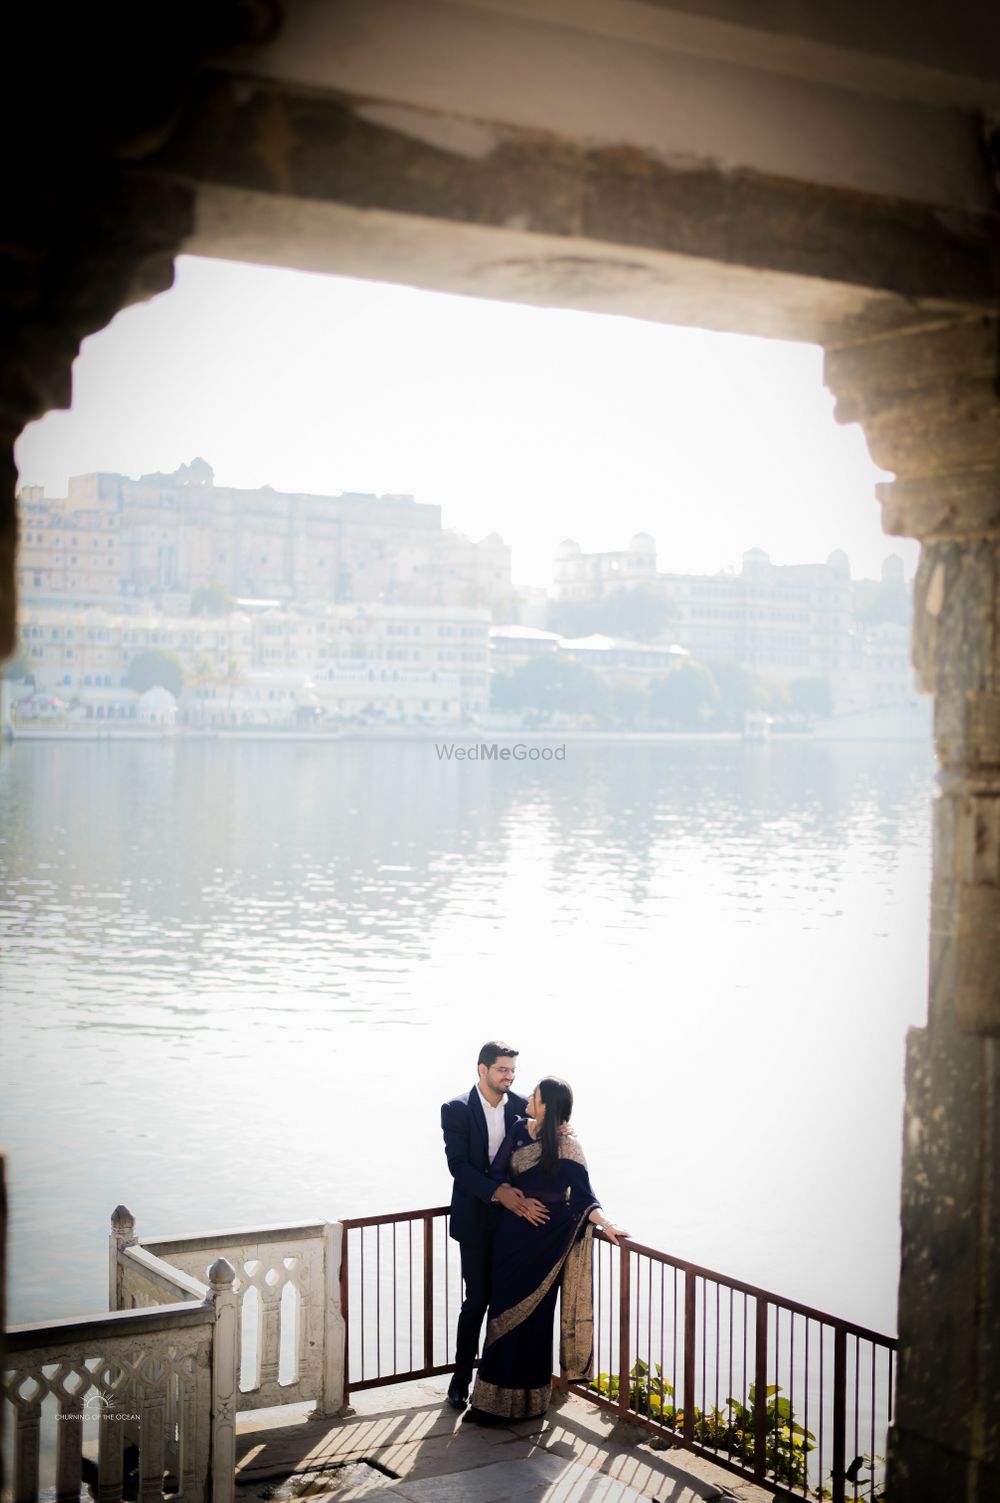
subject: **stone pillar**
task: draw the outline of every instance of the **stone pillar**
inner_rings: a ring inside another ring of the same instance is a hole
[[[119,1256],[124,1249],[135,1244],[137,1240],[134,1217],[128,1208],[119,1204],[112,1213],[109,1243],[109,1311],[113,1312],[122,1309],[122,1283]]]
[[[874,460],[898,478],[879,488],[886,531],[921,539],[922,557],[915,588],[914,662],[923,688],[933,692],[940,789],[934,805],[934,863],[931,898],[930,991],[927,1025],[908,1034],[903,1157],[897,1399],[890,1441],[888,1492],[894,1503],[981,1503],[1000,1496],[1000,611],[1000,366],[997,318],[978,316],[932,322],[827,350],[826,379],[837,398],[837,419],[862,422]]]
[[[316,1407],[317,1413],[329,1417],[342,1416],[353,1412],[346,1403],[346,1323],[342,1306],[341,1282],[342,1272],[342,1258],[346,1249],[346,1232],[339,1221],[326,1224],[324,1259],[323,1363],[322,1396]]]
[[[238,1393],[237,1342],[238,1298],[234,1288],[235,1268],[226,1258],[218,1257],[208,1270],[210,1304],[214,1307],[215,1317],[212,1351],[212,1385],[210,1491],[211,1503],[232,1503],[234,1495],[235,1463],[235,1430]]]

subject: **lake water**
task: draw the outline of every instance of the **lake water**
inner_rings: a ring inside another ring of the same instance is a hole
[[[441,1100],[472,1084],[479,1044],[497,1034],[521,1048],[519,1087],[550,1071],[567,1076],[577,1092],[575,1123],[605,1208],[642,1241],[875,1327],[894,1332],[905,1028],[925,1017],[932,751],[923,745],[684,742],[569,744],[564,763],[441,763],[431,744],[16,744],[0,752],[0,905],[5,1073],[3,1136],[11,1179],[10,1318],[16,1322],[106,1308],[106,1237],[113,1206],[125,1202],[144,1236],[439,1205],[450,1193],[437,1116]]]

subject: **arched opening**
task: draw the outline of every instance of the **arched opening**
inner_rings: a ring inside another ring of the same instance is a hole
[[[169,108],[158,121],[128,119],[121,133],[143,168],[96,172],[82,226],[91,246],[108,245],[106,275],[95,279],[79,245],[63,258],[42,323],[59,335],[38,340],[39,316],[29,312],[15,368],[25,374],[7,409],[9,439],[37,412],[67,399],[69,364],[80,335],[101,324],[135,292],[162,286],[177,249],[373,275],[534,301],[626,309],[650,317],[815,339],[828,349],[828,376],[845,416],[862,420],[875,459],[897,478],[883,496],[889,526],[925,541],[915,647],[926,686],[937,690],[937,741],[944,781],[938,806],[930,1026],[911,1037],[904,1190],[903,1356],[897,1429],[897,1490],[946,1489],[958,1453],[971,1497],[996,1474],[996,1447],[984,1418],[995,1408],[996,1382],[986,1355],[996,1319],[989,1207],[995,1177],[996,891],[997,674],[991,621],[996,585],[995,275],[988,250],[996,203],[978,140],[992,85],[962,46],[900,22],[897,38],[861,36],[849,14],[828,31],[806,7],[790,37],[763,29],[733,36],[733,16],[704,16],[704,7],[619,7],[569,27],[564,16],[511,18],[509,6],[469,6],[450,56],[449,81],[427,64],[456,6],[383,31],[389,7],[377,6],[359,43],[347,48],[336,23],[311,50],[305,9],[293,11],[274,48],[253,63],[202,76],[178,129]],[[686,114],[677,80],[697,73],[702,98],[732,103]],[[552,53],[572,34],[572,87],[556,89]],[[525,57],[523,69],[483,67],[483,28],[493,28],[491,59]],[[14,520],[9,506],[1,564],[13,578]],[[592,119],[601,57],[613,76]],[[662,110],[651,120],[643,80],[660,89]],[[982,15],[970,11],[965,46],[975,50]],[[308,155],[316,142],[337,142],[337,151]],[[722,135],[697,136],[699,117]],[[958,1374],[976,1373],[973,1395]]]

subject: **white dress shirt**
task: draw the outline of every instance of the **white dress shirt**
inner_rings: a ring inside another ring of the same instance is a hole
[[[492,1106],[485,1097],[477,1083],[476,1088],[485,1117],[488,1131],[488,1150],[490,1162],[494,1159],[506,1135],[505,1107],[508,1098],[506,1093],[496,1106]]]

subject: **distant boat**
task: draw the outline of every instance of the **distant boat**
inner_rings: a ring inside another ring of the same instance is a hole
[[[743,740],[751,742],[765,742],[770,739],[771,731],[771,720],[769,715],[762,711],[748,711],[744,717]]]

